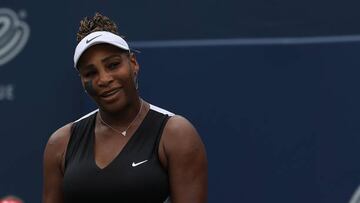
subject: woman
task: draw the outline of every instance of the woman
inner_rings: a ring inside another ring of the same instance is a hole
[[[81,21],[79,31],[77,35],[78,44],[74,55],[74,64],[77,69],[86,92],[98,105],[99,109],[59,129],[50,137],[44,152],[44,180],[43,203],[118,202],[130,203],[141,202],[204,203],[207,198],[207,163],[204,145],[192,124],[184,118],[152,105],[140,98],[137,89],[137,76],[139,72],[139,64],[125,41],[118,34],[116,25],[106,17],[98,13],[91,19],[86,18]]]

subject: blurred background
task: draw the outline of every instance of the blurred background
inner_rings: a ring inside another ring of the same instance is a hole
[[[119,30],[133,48],[141,50],[138,59],[141,67],[139,82],[140,93],[146,101],[186,117],[196,126],[206,146],[209,163],[209,202],[284,203],[331,203],[358,202],[356,190],[360,182],[360,93],[360,57],[359,1],[320,0],[316,1],[262,0],[153,1],[77,0],[50,1],[0,0],[0,198],[9,195],[17,196],[27,203],[41,202],[43,150],[50,135],[57,129],[96,108],[93,103],[85,94],[72,61],[79,21],[86,16],[93,16],[97,10],[118,23]]]

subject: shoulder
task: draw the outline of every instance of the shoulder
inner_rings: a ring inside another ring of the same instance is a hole
[[[201,151],[205,151],[205,148],[201,139],[197,131],[191,122],[183,116],[175,114],[171,112],[161,108],[154,105],[150,105],[150,109],[160,113],[168,115],[169,117],[164,127],[160,143],[161,149],[160,147],[160,152],[165,152],[165,156],[169,159],[169,156],[178,155],[184,155],[184,153],[188,154],[195,153],[199,150]]]
[[[198,134],[196,130],[190,121],[189,121],[185,118],[183,116],[177,115],[169,111],[154,105],[150,104],[150,109],[160,114],[169,116],[169,118],[166,123],[164,128],[163,131],[162,139],[168,142],[174,140],[187,138],[190,139],[196,137],[197,137]]]
[[[87,114],[76,120],[65,125],[58,129],[52,134],[48,140],[46,147],[46,150],[57,151],[64,152],[66,148],[71,135],[72,130],[75,126],[76,124],[89,118],[94,115],[97,111],[98,113],[98,109],[95,110]]]
[[[176,153],[183,153],[190,154],[195,152],[199,150],[203,150],[204,146],[199,135],[197,131],[191,122],[184,117],[179,115],[172,115],[169,119],[165,126],[163,133],[163,142],[165,150],[169,154]]]
[[[69,138],[70,134],[71,134],[71,130],[73,123],[72,121],[71,123],[69,123],[56,130],[50,137],[47,144],[50,145],[54,145],[59,144],[68,138]]]
[[[173,115],[172,117],[171,115],[165,127],[168,133],[172,134],[175,136],[185,136],[188,134],[197,133],[194,126],[193,126],[191,122],[184,117],[179,115]]]
[[[50,169],[50,171],[54,169],[60,169],[60,171],[63,171],[64,167],[64,156],[66,151],[67,145],[71,135],[71,131],[73,123],[69,123],[55,131],[49,138],[44,151],[44,170],[49,171]]]
[[[64,149],[65,151],[66,146],[71,134],[71,130],[73,123],[70,123],[56,130],[49,138],[46,146],[45,153],[51,153],[62,152]]]

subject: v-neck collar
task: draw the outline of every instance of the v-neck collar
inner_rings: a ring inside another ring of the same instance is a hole
[[[151,109],[149,109],[141,123],[130,138],[125,144],[124,146],[118,153],[113,160],[112,160],[103,168],[99,167],[97,163],[96,164],[95,153],[95,132],[96,122],[96,118],[98,111],[94,116],[94,120],[92,126],[91,132],[90,149],[90,156],[92,160],[91,163],[93,163],[94,166],[97,171],[100,172],[105,170],[113,165],[113,163],[117,161],[128,149],[129,145],[131,145],[132,142],[134,142],[135,138],[136,137],[141,135],[141,130],[147,121],[150,113]]]

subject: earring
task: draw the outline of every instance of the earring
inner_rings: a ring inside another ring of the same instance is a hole
[[[137,90],[138,90],[138,78],[136,73],[134,73],[134,83]]]

